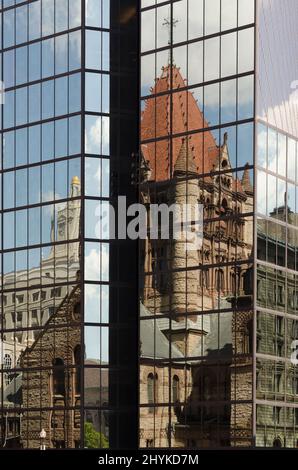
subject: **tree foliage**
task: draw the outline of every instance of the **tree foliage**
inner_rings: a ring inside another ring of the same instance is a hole
[[[85,433],[85,447],[88,448],[92,449],[97,448],[97,449],[102,448],[108,448],[109,444],[108,439],[101,433],[95,430],[95,429],[92,423],[88,422],[86,422],[84,427]]]

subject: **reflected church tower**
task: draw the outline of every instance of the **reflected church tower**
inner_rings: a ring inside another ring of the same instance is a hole
[[[141,122],[141,140],[147,142],[141,145],[141,199],[143,203],[166,204],[202,204],[204,213],[202,247],[188,252],[186,248],[187,239],[175,240],[146,240],[144,247],[144,278],[140,296],[142,301],[141,342],[143,346],[141,368],[141,377],[157,374],[159,382],[157,387],[164,389],[170,379],[167,375],[167,366],[163,369],[154,361],[154,357],[162,357],[167,361],[166,349],[161,350],[161,344],[165,341],[175,357],[193,358],[202,356],[202,359],[191,360],[191,365],[182,373],[178,363],[172,364],[172,374],[179,378],[179,386],[187,391],[184,404],[172,408],[171,420],[175,425],[175,432],[172,438],[172,445],[185,447],[187,441],[202,445],[218,445],[220,439],[238,445],[251,439],[250,406],[237,420],[231,402],[235,389],[233,384],[238,383],[237,393],[245,400],[250,400],[252,369],[251,350],[252,331],[251,326],[252,313],[250,272],[253,247],[253,217],[244,218],[243,214],[253,212],[254,199],[248,164],[240,175],[232,169],[229,152],[229,133],[225,132],[222,143],[218,144],[193,93],[185,88],[187,84],[177,66],[165,66],[151,91],[153,97],[146,100]],[[150,417],[141,412],[141,435],[144,443],[152,437]],[[163,422],[157,413],[154,426],[159,446],[168,446],[167,438],[163,438]],[[146,315],[155,316],[153,329],[156,344],[151,352],[146,337],[149,324]],[[235,372],[233,354],[243,354],[244,358]],[[202,434],[200,426],[202,419],[206,419],[207,435]],[[218,354],[222,359],[221,367],[214,366],[214,357]],[[220,315],[220,328],[218,317],[213,311],[222,309],[231,311]],[[203,389],[212,375],[210,393]],[[220,437],[216,423],[219,419],[222,429]],[[143,379],[141,378],[141,400],[143,395]],[[164,138],[173,133],[180,137]],[[190,133],[194,129],[206,131]],[[217,401],[226,403],[218,406]]]
[[[76,176],[74,176],[71,181],[70,196],[71,199],[66,203],[59,205],[56,215],[55,213],[56,220],[52,220],[51,242],[62,242],[77,239],[79,235],[80,231],[81,203],[80,199],[72,199],[80,197],[81,191],[81,186],[80,179]],[[55,250],[55,256],[62,259],[68,257],[68,263],[79,263],[79,258],[78,243],[71,243],[67,245],[58,245],[52,248],[52,257]],[[55,225],[56,227],[56,234],[55,231]]]

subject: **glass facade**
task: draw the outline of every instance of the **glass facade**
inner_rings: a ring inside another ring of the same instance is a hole
[[[142,1],[141,18],[141,159],[142,165],[140,199],[156,203],[202,204],[204,213],[203,238],[200,250],[186,249],[187,240],[146,240],[141,252],[140,267],[143,277],[140,289],[141,310],[140,409],[140,447],[182,447],[186,448],[242,446],[251,446],[253,442],[253,282],[254,143],[255,21],[254,1],[228,0],[183,0],[167,2]]]
[[[111,148],[115,165],[119,150],[114,144],[110,146],[110,107],[113,106],[114,133],[122,104],[110,98],[110,71],[121,73],[117,52],[119,37],[130,25],[119,20],[120,4],[114,0],[112,7],[109,0],[53,0],[11,1],[1,1],[1,76],[5,89],[5,102],[1,109],[1,315],[0,446],[4,448],[39,448],[41,443],[40,431],[45,430],[45,448],[95,448],[120,447],[129,445],[129,437],[125,438],[121,426],[128,405],[126,400],[119,397],[119,386],[125,382],[121,377],[126,375],[117,355],[122,355],[121,345],[111,349],[110,342],[119,335],[118,324],[121,319],[114,301],[119,298],[119,278],[110,271],[110,250],[109,229],[100,223],[110,198]],[[110,25],[112,21],[114,32],[113,41],[110,45]],[[132,2],[121,2],[124,13]],[[114,298],[112,315],[110,309],[110,295]],[[113,47],[113,60],[111,66],[110,51]],[[114,77],[112,81],[114,89],[118,82]],[[123,139],[119,133],[117,146]],[[124,329],[128,320],[121,323]]]
[[[4,91],[0,115],[1,160],[0,165],[0,316],[1,354],[0,385],[0,447],[14,449],[63,448],[169,448],[298,447],[298,377],[296,369],[298,292],[297,242],[298,180],[298,102],[297,44],[292,40],[298,22],[297,0],[4,0],[0,0],[0,77]],[[203,215],[200,243],[195,247],[188,234],[197,232],[195,217],[187,221],[191,228],[178,239],[164,233],[162,214],[153,228],[155,206],[200,206]],[[115,212],[117,229],[121,224],[122,211],[117,196],[126,196],[126,205],[141,203],[149,224],[142,240],[112,239],[111,207]]]
[[[289,39],[291,28],[296,28],[298,15],[296,2],[289,0],[283,4],[285,10],[281,11],[281,4],[275,0],[269,2],[262,0],[258,2],[258,70],[257,105],[256,113],[257,123],[256,146],[257,150],[256,167],[257,182],[256,227],[257,242],[256,251],[257,266],[256,294],[256,418],[255,429],[257,446],[268,447],[297,447],[298,439],[298,388],[297,367],[294,361],[296,357],[297,325],[297,186],[297,144],[298,132],[297,125],[298,105],[296,89],[297,85],[297,63],[290,58],[297,56],[297,44]]]

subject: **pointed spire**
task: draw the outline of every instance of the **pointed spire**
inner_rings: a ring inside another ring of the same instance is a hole
[[[243,174],[241,182],[243,187],[244,191],[249,194],[253,194],[253,189],[250,178],[250,173],[249,164],[247,163]]]
[[[183,175],[193,173],[197,174],[197,170],[195,162],[194,162],[192,150],[190,148],[189,143],[189,139],[187,138],[183,138],[180,150],[174,167],[174,176],[177,176],[183,174]]]

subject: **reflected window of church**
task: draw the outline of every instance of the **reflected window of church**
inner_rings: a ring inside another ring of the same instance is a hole
[[[51,298],[56,297],[61,297],[61,288],[59,287],[60,288],[55,288],[51,289]]]
[[[60,395],[64,396],[65,394],[65,374],[64,363],[62,359],[58,358],[54,360],[53,365],[53,391],[54,395]]]
[[[284,304],[284,287],[282,285],[278,285],[277,288],[278,288],[277,291],[277,302],[280,304]]]
[[[34,292],[32,298],[34,302],[37,301],[38,301],[39,297],[39,292],[35,292],[35,294]]]
[[[224,290],[224,274],[223,270],[219,269],[217,270],[216,271],[216,276],[215,274],[216,282],[216,287],[217,291],[221,291]]]
[[[11,369],[12,365],[12,359],[10,355],[9,354],[5,354],[3,360],[3,368],[7,370],[7,369]]]
[[[55,311],[56,310],[54,306],[50,306],[52,307],[49,307],[49,316],[50,316],[54,315]]]
[[[31,326],[33,326],[33,327],[38,325],[38,311],[36,310],[32,310],[31,319]]]
[[[280,424],[281,419],[281,415],[282,409],[281,407],[273,407],[273,420],[275,424]]]
[[[273,447],[276,448],[281,448],[282,446],[281,440],[278,438],[279,439],[275,439],[273,443]]]
[[[158,382],[158,378],[157,374],[150,373],[147,378],[147,389],[148,403],[149,405],[153,405],[156,403],[157,399]],[[154,412],[154,408],[152,407],[153,408],[149,408],[149,412],[152,413]]]
[[[21,312],[17,312],[17,327],[21,327],[22,325],[23,313]]]
[[[280,392],[281,384],[281,382],[282,376],[280,372],[276,373],[275,372],[274,379],[274,391],[276,392]]]
[[[16,296],[17,302],[18,304],[22,304],[24,301],[24,295],[18,295]]]
[[[280,335],[284,334],[283,333],[283,327],[284,321],[283,317],[277,316],[276,317],[275,325],[276,331],[276,333]]]
[[[173,398],[172,396],[173,403],[176,403],[180,401],[180,387],[179,378],[176,374],[173,378],[172,388],[172,392]]]

